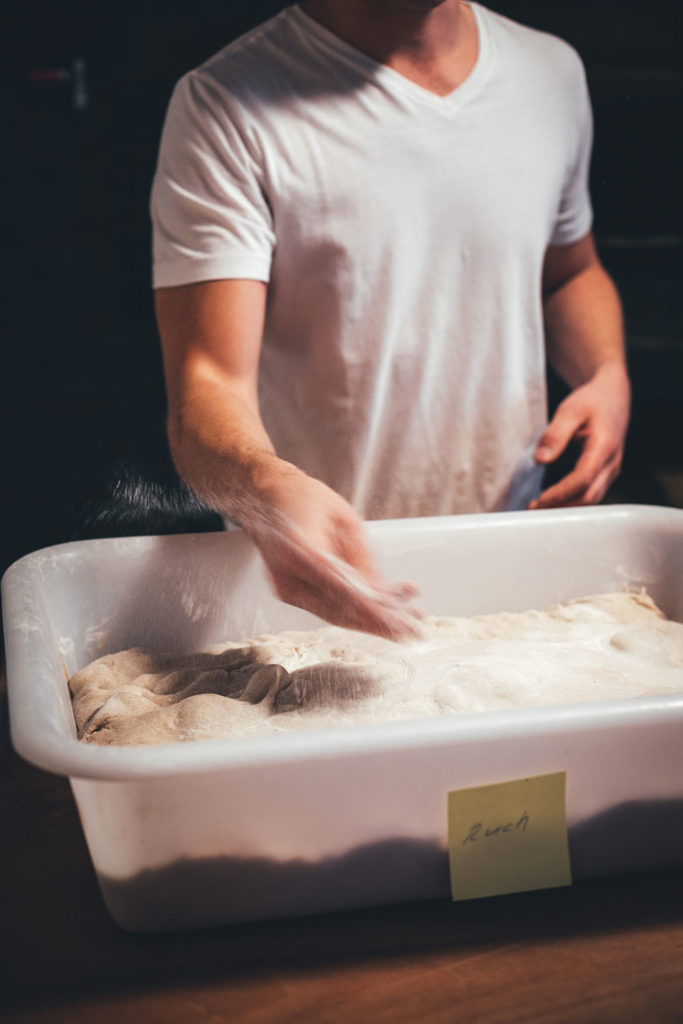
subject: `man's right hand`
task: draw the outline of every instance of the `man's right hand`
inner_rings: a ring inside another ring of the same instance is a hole
[[[260,495],[252,517],[243,516],[243,526],[260,549],[277,595],[285,602],[311,612],[333,624],[398,640],[421,635],[420,614],[410,603],[418,591],[409,583],[389,584],[379,577],[366,545],[362,524],[349,504],[327,486],[286,463],[277,462],[272,477]]]
[[[419,635],[419,614],[409,605],[416,589],[408,584],[390,585],[379,579],[365,544],[362,526],[350,505],[324,484],[277,457],[259,414],[257,376],[266,300],[266,284],[252,280],[218,280],[157,290],[156,309],[163,350],[169,408],[169,440],[174,461],[182,478],[209,505],[241,525],[259,546],[279,598],[335,624],[395,639]]]

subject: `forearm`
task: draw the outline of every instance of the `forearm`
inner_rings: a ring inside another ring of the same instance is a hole
[[[410,602],[416,591],[412,586],[387,584],[378,576],[365,543],[362,525],[353,509],[340,495],[277,455],[260,417],[257,386],[260,343],[263,329],[266,291],[263,281],[228,279],[157,290],[155,302],[163,352],[169,410],[168,427],[170,448],[178,472],[195,493],[220,513],[239,524],[256,541],[278,597],[336,624],[396,639],[419,632],[418,617]]]
[[[206,376],[188,384],[180,402],[169,410],[168,428],[170,448],[178,472],[192,490],[209,505],[223,515],[242,525],[258,516],[266,506],[274,481],[289,473],[298,473],[295,468],[277,457],[259,415],[256,399],[238,385],[232,386]]]
[[[410,584],[389,585],[378,577],[364,541],[361,523],[347,503],[330,489],[277,456],[262,423],[254,393],[221,381],[203,379],[186,385],[183,402],[169,414],[169,440],[176,467],[187,484],[212,507],[241,526],[258,545],[276,592],[283,601],[303,608],[333,623],[395,639],[420,634],[419,613],[409,604],[417,591]]]
[[[627,377],[621,304],[615,286],[602,266],[596,262],[577,273],[546,296],[544,303],[547,351],[550,364],[570,388],[574,389],[600,376],[613,376],[615,380],[626,381]]]
[[[546,284],[545,313],[548,357],[553,367],[570,387],[570,393],[559,405],[535,448],[536,461],[544,465],[554,462],[572,440],[579,442],[581,453],[573,469],[541,494],[529,507],[538,508],[590,504],[600,501],[619,472],[629,417],[630,389],[626,365],[621,305],[614,285],[600,264],[590,236],[566,250],[554,249],[547,254],[544,278]]]
[[[273,481],[298,471],[277,458],[260,416],[257,393],[257,372],[265,312],[266,286],[255,280],[224,280],[157,290],[155,304],[163,351],[168,403],[168,432],[171,451],[178,472],[193,491],[218,512],[244,526],[268,504]]]

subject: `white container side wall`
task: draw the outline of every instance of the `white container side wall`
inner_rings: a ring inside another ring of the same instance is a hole
[[[561,770],[567,771],[567,809],[575,877],[668,867],[683,862],[683,818],[681,725],[595,730],[425,747],[331,760],[250,767],[185,778],[113,783],[72,780],[95,866],[111,913],[128,928],[188,927],[209,922],[244,920],[448,894],[446,793],[452,789]],[[198,898],[210,877],[211,891]]]
[[[227,639],[317,624],[314,618],[277,602],[268,590],[258,556],[242,534],[86,541],[49,549],[21,560],[5,574],[3,596],[13,737],[19,752],[39,765],[70,776],[93,861],[112,915],[126,927],[148,929],[212,924],[447,894],[446,793],[452,789],[565,769],[573,867],[577,876],[683,864],[683,696],[544,709],[238,741],[215,741],[150,748],[100,748],[76,742],[64,668],[71,673],[102,653],[139,644],[153,650],[196,650]],[[670,616],[683,622],[683,511],[627,507],[370,524],[369,532],[379,562],[390,577],[416,580],[426,612],[448,615],[521,610],[592,593],[643,585]]]

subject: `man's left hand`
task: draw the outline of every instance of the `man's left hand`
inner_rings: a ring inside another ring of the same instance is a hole
[[[537,463],[547,465],[555,461],[573,440],[580,444],[582,451],[573,470],[545,491],[529,505],[529,509],[537,509],[598,504],[620,471],[630,406],[630,388],[625,369],[620,364],[601,368],[591,380],[575,389],[559,406],[539,441],[534,454]]]

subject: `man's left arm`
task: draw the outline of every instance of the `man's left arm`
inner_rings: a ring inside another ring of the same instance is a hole
[[[630,411],[630,387],[626,365],[621,304],[615,287],[599,260],[592,233],[575,243],[564,246],[550,246],[546,253],[543,274],[544,311],[548,358],[553,368],[572,390],[558,408],[536,446],[535,459],[540,464],[547,465],[555,461],[573,439],[581,445],[581,453],[572,471],[542,493],[529,507],[533,509],[598,503],[619,472]]]

